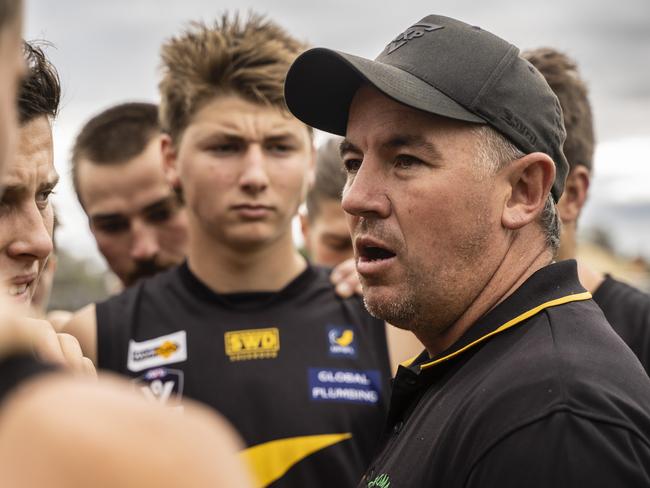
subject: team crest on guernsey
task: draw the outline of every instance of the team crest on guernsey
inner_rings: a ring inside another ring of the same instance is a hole
[[[238,361],[260,359],[269,359],[276,358],[280,350],[280,338],[278,328],[266,328],[262,329],[251,329],[226,332],[224,336],[225,350],[226,354],[231,361]]]
[[[335,356],[343,356],[356,358],[357,354],[356,339],[356,335],[354,329],[350,326],[339,326],[327,325],[327,335],[329,351],[330,355]]]
[[[147,371],[143,374],[133,380],[136,386],[147,400],[164,405],[174,407],[180,406],[183,391],[184,381],[184,372],[181,370],[159,367]]]
[[[181,362],[187,360],[187,348],[186,331],[182,330],[177,332],[141,342],[137,342],[133,340],[129,341],[127,361],[127,367],[129,371],[136,372],[151,368],[168,364]]]

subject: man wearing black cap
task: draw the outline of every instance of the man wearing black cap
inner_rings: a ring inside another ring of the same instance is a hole
[[[647,486],[650,482],[650,380],[630,350],[618,338],[578,280],[574,261],[552,262],[559,243],[559,224],[554,203],[561,197],[568,166],[561,149],[565,136],[559,102],[540,74],[520,56],[517,48],[486,31],[449,18],[431,15],[393,39],[375,61],[324,49],[310,49],[295,61],[285,82],[286,99],[291,112],[309,125],[347,137],[340,147],[348,177],[342,203],[353,238],[356,261],[369,311],[394,325],[413,331],[427,350],[397,372],[384,444],[367,471],[359,487],[440,486]]]

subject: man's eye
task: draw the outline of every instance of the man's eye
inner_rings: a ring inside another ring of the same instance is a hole
[[[273,153],[280,154],[285,154],[290,152],[293,151],[294,147],[292,145],[283,143],[271,143],[266,145],[266,150]]]
[[[162,207],[151,210],[146,213],[145,218],[148,222],[153,223],[161,223],[166,221],[170,219],[173,214],[173,210],[169,207]]]
[[[400,155],[395,158],[395,167],[402,169],[408,169],[414,166],[418,165],[422,163],[422,161],[415,157],[407,155]]]
[[[109,234],[115,234],[122,233],[128,231],[130,227],[130,223],[125,220],[118,220],[114,221],[110,221],[94,223],[93,226],[96,230]]]
[[[345,159],[343,162],[346,172],[351,173],[356,173],[360,168],[362,163],[362,159],[358,159],[348,158],[350,159]]]
[[[55,192],[51,189],[47,189],[49,190],[44,190],[40,192],[36,195],[36,200],[37,204],[42,207],[46,206],[48,205],[50,196]]]
[[[241,145],[234,143],[224,143],[222,144],[216,144],[209,146],[208,150],[213,153],[221,156],[234,154],[241,150]]]

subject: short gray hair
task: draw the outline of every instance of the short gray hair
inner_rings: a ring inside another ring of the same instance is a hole
[[[481,125],[472,129],[477,139],[477,146],[478,164],[482,166],[484,176],[495,173],[508,164],[525,156],[522,151],[493,128],[487,125]],[[543,210],[540,216],[540,224],[544,232],[546,245],[550,248],[555,256],[560,244],[561,223],[552,194],[549,193]]]

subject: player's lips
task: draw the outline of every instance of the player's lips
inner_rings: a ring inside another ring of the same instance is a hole
[[[396,254],[388,245],[377,239],[367,236],[362,236],[355,239],[356,261],[356,265],[358,273],[366,277],[384,272],[396,260]]]
[[[247,219],[253,220],[262,219],[267,217],[276,209],[272,206],[260,204],[239,204],[231,206],[231,210],[235,211],[240,217]]]
[[[28,302],[31,298],[31,289],[37,277],[36,272],[23,275],[15,276],[9,280],[7,288],[8,294],[14,300],[21,302]]]

